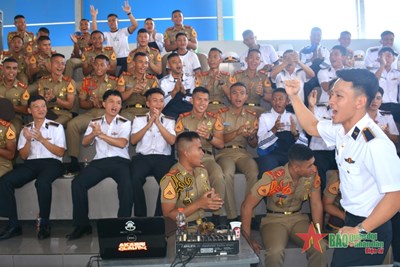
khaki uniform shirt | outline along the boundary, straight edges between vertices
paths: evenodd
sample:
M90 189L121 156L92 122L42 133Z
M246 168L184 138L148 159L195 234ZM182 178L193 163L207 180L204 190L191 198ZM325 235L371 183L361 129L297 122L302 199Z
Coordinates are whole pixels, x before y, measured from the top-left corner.
M320 189L320 178L317 174L310 177L301 177L295 186L290 175L287 162L286 166L281 166L269 171L265 172L262 177L251 189L251 194L258 199L262 199L263 197L267 197L266 209L276 212L295 212L300 211L302 202L307 200L312 192Z
M146 91L152 88L158 87L158 81L156 77L148 74L144 75L142 79L138 79L134 74L127 72L123 72L118 81L118 89L121 91L126 91L134 89L136 85L141 83L145 84L144 89L142 93L133 93L129 98L124 101L124 108L134 107L139 108L145 108L146 104L146 99L144 95Z
M75 85L75 81L73 80L69 77L64 76L62 77L58 80L54 80L49 76L44 76L46 77L42 77L39 81L38 89L38 93L43 96L47 93L46 90L48 90L52 91L54 95L62 100L67 101L67 95L74 95L76 92ZM65 108L59 107L58 107L56 103L48 102L47 105L48 109L61 110Z
M98 80L100 79L96 76L89 76L84 78L82 83L80 92L79 93L79 98L83 100L87 100L92 97L95 98L102 99L103 95L107 90L112 89L116 89L117 83L117 78L113 76L105 75L104 80Z
M329 198L335 198L334 205L342 209L340 203L341 196L340 189L339 184L340 186L339 175L339 174L337 170L330 170L328 173L327 178L327 184L324 190L323 195L328 197Z
M34 33L32 32L23 31L25 32L12 31L14 32L9 32L7 38L8 42L10 42L13 38L13 37L17 35L21 37L24 41L24 47L26 48L29 42L35 41L34 40Z
M15 55L10 51L3 51L0 56L0 62L4 62L2 61L6 59L11 57L18 61L18 79L21 74L25 79L27 78L26 73L26 69L25 54L23 53L22 52L17 55ZM28 82L23 80L22 80L24 82Z
M261 70L256 73L255 77L251 78L248 70L241 70L236 72L230 80L231 84L238 82L241 82L245 84L247 89L248 94L248 98L246 104L250 106L259 106L261 100L263 96L256 93L256 88L261 82L264 94L267 93L272 93L272 89L270 81L265 71Z
M203 123L205 124L211 134L217 131L223 131L224 128L219 115L209 112L205 112L203 116L200 120L191 112L187 112L180 115L178 119L176 124L175 131L177 135L185 131L195 131ZM204 138L202 136L200 139L203 148L209 156L208 152L212 152L213 147L211 143Z
M93 46L90 46L85 49L82 55L82 63L86 62L89 64L94 61L94 60L96 56L101 54L105 55L109 58L110 62L110 64L114 62L115 62L116 65L116 55L113 48L109 46L107 46L103 47L101 51L99 52L96 51ZM92 73L93 75L93 71L94 71L93 69Z
M184 167L178 162L170 170L160 181L161 199L161 203L174 203L177 208L188 206L203 195L205 193L210 190L210 187L208 179L208 174L206 169L199 167L194 169L194 176L188 173ZM186 218L188 222L194 221L204 217L204 209L199 209L191 215Z
M9 122L0 119L0 148L5 149L6 147L7 142L16 142L16 130L13 125ZM9 160L2 157L0 157L0 177L2 176L13 169L12 161Z
M186 33L189 42L193 39L197 38L197 33L194 28L190 26L183 25L180 27L176 28L175 26L167 28L164 34L164 43L165 41L165 40L169 40L171 44L175 44L176 40L176 34L180 32Z
M90 46L90 33L86 33L79 36L76 36L77 40L77 44L82 54L85 50L86 49Z
M142 52L146 54L149 58L149 61L154 63L155 64L160 64L162 59L160 52L156 49L151 47L148 47L144 49L138 48L135 49L130 52L127 59L128 69L129 71L129 66L132 64L134 55L138 52ZM147 70L147 73L155 76L158 75L150 69L150 66Z
M230 108L226 107L219 110L224 129L224 133L228 133L233 131L244 125L246 130L251 132L254 129L258 129L258 119L256 113L248 109L243 108L241 113L238 115L232 112ZM238 148L247 149L247 139L242 135L240 135L235 137L231 142L225 143L225 147Z
M210 104L223 104L224 102L224 92L222 88L222 86L229 83L229 80L230 76L228 72L220 71L221 74L223 78L223 82L217 81L214 77L214 75L209 71L205 71L207 72L202 72L199 79L198 80L196 76L196 87L202 86L208 89L210 94Z
M23 106L27 106L27 102L30 96L29 92L27 90L27 85L18 81L19 80L15 80L13 85L11 89L7 89L4 83L4 81L0 81L0 97L2 97L6 98L12 102L14 106L18 106L22 105Z
M33 79L38 79L44 76L46 76L50 75L50 72L46 69L45 64L45 63L49 63L51 59L51 55L55 53L53 50L50 55L44 55L38 52L39 51L34 51L29 57L28 55L29 63L29 67L32 68L36 68L37 65L40 65L39 70L35 75L35 78Z

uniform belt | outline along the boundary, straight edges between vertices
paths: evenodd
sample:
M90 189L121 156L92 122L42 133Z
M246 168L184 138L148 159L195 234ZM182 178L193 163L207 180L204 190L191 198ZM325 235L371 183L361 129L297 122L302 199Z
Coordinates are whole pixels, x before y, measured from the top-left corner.
M282 212L274 211L267 209L268 214L269 213L276 214L280 214L289 215L294 214L300 212L300 210L294 211L286 211Z
M204 153L209 155L213 155L212 151L210 151L203 149L203 151Z
M252 107L255 106L260 106L260 104L252 103L245 103L244 105Z
M140 104L133 104L129 105L126 105L125 108L144 108L147 106Z
M48 109L52 110L56 110L57 111L62 110L66 110L66 109L55 106L56 107L51 107Z
M245 149L245 147L237 145L228 145L230 146L225 146L225 148L242 149Z
M209 104L218 105L223 103L219 101L210 101Z

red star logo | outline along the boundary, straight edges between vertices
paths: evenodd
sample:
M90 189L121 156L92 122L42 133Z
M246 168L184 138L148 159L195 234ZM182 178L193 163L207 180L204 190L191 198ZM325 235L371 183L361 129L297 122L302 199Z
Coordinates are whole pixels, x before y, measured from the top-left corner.
M320 234L315 231L315 229L312 224L310 224L309 229L307 233L298 233L295 235L299 236L303 241L304 239L304 244L302 249L302 253L304 253L306 251L313 245L315 249L321 252L322 254L322 250L320 242L327 234Z

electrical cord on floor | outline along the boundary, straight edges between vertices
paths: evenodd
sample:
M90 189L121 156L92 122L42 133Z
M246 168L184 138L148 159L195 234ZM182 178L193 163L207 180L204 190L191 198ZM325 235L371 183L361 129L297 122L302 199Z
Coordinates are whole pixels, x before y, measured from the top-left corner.
M102 260L101 256L99 255L94 255L96 256L91 256L89 259L88 264L87 262L86 267L92 267L95 262L97 262L97 267L100 267L100 263Z

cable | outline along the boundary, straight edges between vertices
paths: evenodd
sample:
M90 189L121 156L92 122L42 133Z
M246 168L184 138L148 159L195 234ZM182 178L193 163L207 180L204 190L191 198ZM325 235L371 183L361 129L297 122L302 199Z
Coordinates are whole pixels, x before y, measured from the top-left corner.
M100 261L102 261L102 259L100 255L94 255L96 256L91 256L89 259L88 264L87 262L86 267L92 267L94 262L97 262L97 267L100 267Z

